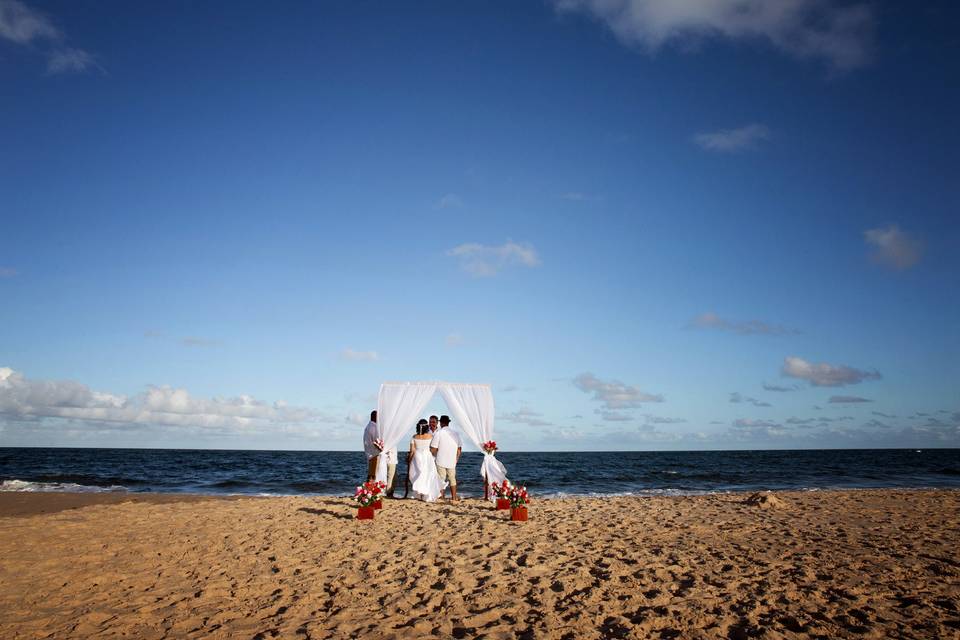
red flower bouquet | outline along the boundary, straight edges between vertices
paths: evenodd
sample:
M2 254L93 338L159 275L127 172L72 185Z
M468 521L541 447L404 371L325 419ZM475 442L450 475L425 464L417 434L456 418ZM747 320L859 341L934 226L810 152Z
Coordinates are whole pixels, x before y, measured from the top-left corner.
M490 483L490 489L497 500L496 499L497 510L505 510L510 508L510 501L507 496L512 487L506 479L500 484L494 483Z
M482 446L483 451L488 454L493 454L497 451L498 447L496 442L491 440L483 443Z

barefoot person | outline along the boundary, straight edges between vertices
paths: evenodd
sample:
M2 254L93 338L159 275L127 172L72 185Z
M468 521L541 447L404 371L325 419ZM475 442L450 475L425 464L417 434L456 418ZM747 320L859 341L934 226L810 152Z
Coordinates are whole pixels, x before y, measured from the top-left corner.
M451 493L451 501L458 502L456 487L456 466L462 451L462 443L459 434L449 428L450 418L443 414L439 420L440 427L434 435L430 443L430 451L434 456L438 475L441 483L445 481L449 482ZM441 497L443 497L444 490L441 490Z
M376 475L378 458L381 450L373 443L378 438L377 419L377 411L375 410L370 413L370 420L363 432L363 446L367 464L367 481L371 481L375 479Z

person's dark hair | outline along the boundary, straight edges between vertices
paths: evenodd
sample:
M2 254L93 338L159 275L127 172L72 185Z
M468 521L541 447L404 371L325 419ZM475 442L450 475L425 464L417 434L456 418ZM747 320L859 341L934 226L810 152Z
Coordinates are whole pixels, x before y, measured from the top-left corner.
M434 415L432 415L431 414L430 419L435 420L439 419L438 418L438 416Z
M427 420L421 418L416 425L416 431L417 435L423 435L429 432L429 426Z
M371 421L376 422L377 420L377 410L373 410L370 415L370 419Z
M439 421L441 425L449 425L450 421L450 418L446 415L441 415Z

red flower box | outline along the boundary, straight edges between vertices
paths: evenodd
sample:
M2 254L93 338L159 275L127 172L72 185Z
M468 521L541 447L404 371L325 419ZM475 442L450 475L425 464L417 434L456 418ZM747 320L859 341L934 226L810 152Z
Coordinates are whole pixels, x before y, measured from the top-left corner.
M358 507L357 520L374 520L375 508L372 506L368 507Z
M496 501L496 510L506 510L511 508L510 500L506 498L498 498Z
M524 505L519 507L515 507L511 509L511 521L528 521L528 510Z
M378 510L383 508L382 499L379 499L373 503L372 508L373 509Z

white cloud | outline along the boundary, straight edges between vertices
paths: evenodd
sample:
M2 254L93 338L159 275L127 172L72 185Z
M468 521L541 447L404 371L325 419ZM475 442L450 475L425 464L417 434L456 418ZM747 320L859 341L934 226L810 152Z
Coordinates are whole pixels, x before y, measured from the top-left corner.
M80 72L99 67L93 55L81 49L63 45L65 36L50 20L46 15L29 7L18 0L0 0L0 38L22 46L39 47L48 57L48 73Z
M27 45L36 40L55 40L61 37L59 30L41 13L33 10L17 0L0 0L0 37L21 45Z
M552 0L559 11L585 13L597 19L610 28L620 41L629 46L637 46L651 53L672 44L689 51L703 41L714 39L750 42L762 41L796 58L821 60L834 70L843 71L863 66L869 61L872 47L874 16L872 9L866 4L835 3L824 0L717 0L695 1L673 0Z
M770 136L770 131L765 125L754 123L739 128L700 133L693 136L693 141L705 150L719 152L736 152L756 147L761 142L769 140Z
M530 426L552 426L553 423L541 419L543 414L535 412L527 408L522 408L516 411L499 415L496 419L514 423L526 424Z
M48 72L53 74L73 72L78 73L93 69L102 69L96 62L94 56L84 50L73 48L63 48L52 51L48 54L48 62L47 66Z
M457 333L452 333L447 335L445 339L445 345L450 348L460 346L464 344L464 340L461 334Z
M649 414L645 414L644 417L646 423L655 425L660 424L679 424L686 423L687 419L680 418L662 417Z
M764 390L774 392L791 392L797 390L800 385L782 386L765 383L762 385Z
M449 193L440 198L435 205L436 209L458 208L463 206L463 202L461 198L455 194Z
M864 238L867 244L872 247L872 259L879 264L898 270L904 270L916 264L921 259L923 248L921 242L909 234L900 230L898 226L892 225L884 228L871 229L864 232Z
M0 278L12 278L18 275L18 271L16 269L8 267L0 267Z
M601 419L605 421L621 422L634 420L634 417L619 411L611 411L597 408L595 411L596 414L600 415Z
M447 251L446 255L458 258L463 269L476 277L489 277L495 275L505 268L511 266L535 267L542 264L535 248L530 243L517 243L509 240L501 246L491 246L474 243L467 243L459 245Z
M349 361L368 362L379 360L379 354L375 351L358 351L351 348L345 348L340 353L341 359Z
M878 371L866 371L857 369L844 365L832 365L825 363L812 363L798 357L786 357L782 369L782 375L802 379L807 381L814 386L836 387L861 383L866 380L876 380L882 377Z
M691 323L692 327L728 331L742 335L783 335L800 333L797 330L771 324L758 320L733 321L722 318L713 312L705 312L696 317Z
M611 410L638 408L645 403L665 401L662 395L647 393L632 385L627 385L616 380L604 381L597 378L591 373L586 372L579 375L573 379L574 385L585 393L593 393L593 400L603 403L604 408Z
M38 419L58 419L111 428L127 428L131 426L181 427L203 432L240 433L271 433L278 428L303 427L318 423L340 422L314 409L288 406L283 400L268 405L246 394L231 398L201 398L192 396L187 390L164 386L148 386L145 391L132 397L93 390L76 381L30 380L18 372L6 367L0 369L0 418L19 420Z
M738 419L733 422L729 434L737 439L752 439L768 437L779 438L789 435L789 430L785 428L779 423L768 420Z
M771 407L772 405L766 402L761 401L752 397L744 396L738 392L730 393L729 402L732 403L746 403L751 404L756 407Z

